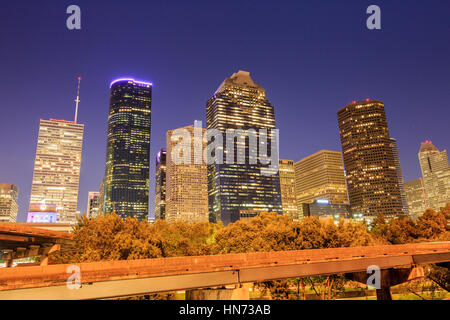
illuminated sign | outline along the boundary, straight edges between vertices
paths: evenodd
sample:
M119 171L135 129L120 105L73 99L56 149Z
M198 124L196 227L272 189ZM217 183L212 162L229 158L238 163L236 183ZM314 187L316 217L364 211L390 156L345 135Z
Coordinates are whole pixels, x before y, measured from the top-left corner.
M329 200L327 199L317 199L315 202L318 204L326 205L330 204Z
M42 203L38 204L30 204L30 208L27 217L27 222L30 223L56 223L58 219L57 216L57 206L53 204L45 204Z

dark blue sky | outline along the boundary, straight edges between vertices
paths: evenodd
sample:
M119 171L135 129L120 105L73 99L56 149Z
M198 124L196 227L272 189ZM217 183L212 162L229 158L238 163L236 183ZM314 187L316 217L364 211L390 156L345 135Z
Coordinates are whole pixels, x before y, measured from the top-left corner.
M275 1L249 0L231 1L152 1L148 0L106 1L83 1L2 1L0 12L0 181L19 185L19 220L25 220L29 199L39 123L40 118L73 119L77 75L83 76L79 120L85 127L79 199L79 209L85 211L88 191L98 190L104 171L109 84L113 79L125 76L153 82L151 158L150 216L154 213L154 160L157 150L165 146L165 134L167 130L191 124L196 118L205 121L205 103L224 79L240 69L250 72L254 80L265 88L269 99L275 106L276 122L280 132L280 157L296 160L322 149L341 150L336 111L354 100L372 98L384 101L391 136L398 139L399 151L405 179L410 180L421 176L417 155L421 141L432 140L439 149L449 148L450 90L450 2L446 0L409 1L319 0ZM80 5L82 14L82 31L69 31L66 27L66 8L72 4ZM381 6L382 30L371 31L366 28L366 9L371 3Z

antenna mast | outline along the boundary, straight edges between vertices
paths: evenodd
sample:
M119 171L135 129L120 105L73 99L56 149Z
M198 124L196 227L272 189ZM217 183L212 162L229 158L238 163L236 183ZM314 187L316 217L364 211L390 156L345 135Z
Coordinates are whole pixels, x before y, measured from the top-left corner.
M78 106L80 101L79 96L80 87L81 77L78 77L78 81L77 96L75 101L76 103L75 118L74 122L77 123Z

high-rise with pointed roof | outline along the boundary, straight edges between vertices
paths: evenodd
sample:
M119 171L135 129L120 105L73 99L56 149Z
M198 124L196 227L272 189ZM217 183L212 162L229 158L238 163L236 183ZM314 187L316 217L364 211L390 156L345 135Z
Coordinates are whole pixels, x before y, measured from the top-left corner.
M450 168L448 160L447 152L446 150L440 151L435 147L431 141L426 141L421 144L418 156L423 178L424 185L427 196L429 207L435 210L439 210L440 208L445 206L447 202L450 202Z
M81 166L81 159L84 129L84 125L77 122L80 97L80 87L81 77L78 77L78 83L77 87L75 116L73 121L52 119L46 120L41 119L40 122L33 176L30 199L30 211L32 206L47 205L56 206L57 218L59 222L75 223L78 213L77 209L78 203L79 181Z
M256 148L246 138L246 142L241 144L245 149L245 163L223 164L214 164L209 166L208 171L209 211L211 221L221 221L225 224L236 221L242 217L249 217L266 211L282 213L282 208L279 177L278 172L271 174L262 174L262 169L266 166L261 164L259 155L255 165L251 160L249 155L257 152ZM275 129L275 123L274 108L267 98L264 88L253 81L248 71L239 71L223 81L212 97L208 101L206 107L207 129L217 129L224 135L228 129L254 130L258 132L262 129L270 130ZM224 138L224 153L231 152L236 156L238 143L234 145L235 150L226 150ZM277 141L267 141L270 146ZM278 154L276 154L276 166L278 166ZM267 146L268 150L272 149Z

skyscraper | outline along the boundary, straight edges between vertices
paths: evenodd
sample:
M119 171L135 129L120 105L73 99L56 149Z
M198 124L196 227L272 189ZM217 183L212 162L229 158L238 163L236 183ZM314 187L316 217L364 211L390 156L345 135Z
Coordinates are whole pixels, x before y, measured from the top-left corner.
M110 104L108 122L106 161L104 188L105 199L103 209L106 215L114 211L123 218L130 217L135 217L141 220L147 220L148 214L149 170L149 163L151 116L152 84L131 79L119 79L112 82L110 86Z
M354 102L337 111L343 154L350 204L353 213L362 213L366 215L373 216L379 213L384 214L387 219L403 213L403 207L398 180L397 169L395 163L383 102L366 99L368 100L360 102Z
M446 150L440 151L435 147L431 141L426 141L421 144L420 150L418 155L425 189L427 195L429 208L436 210L438 210L446 205L446 203L450 202L450 168L448 160L447 152Z
M261 164L262 157L258 155L257 164L251 163L249 154L255 154L257 147L251 145L247 138L245 143L238 143L234 145L234 150L226 150L224 138L224 153L233 152L235 158L238 152L237 148L239 144L244 146L245 152L245 163L226 163L209 165L208 170L209 211L211 221L222 221L225 225L237 220L241 217L254 215L264 211L282 213L280 184L278 172L273 174L263 174L261 169L268 166ZM265 90L253 81L248 72L239 71L223 81L212 97L207 101L206 110L207 128L219 130L225 138L226 129L256 130L265 129L269 131L275 128L274 108L267 98ZM272 138L268 145L277 144ZM276 166L278 166L278 154L276 154ZM262 136L258 135L258 139Z
M394 158L394 162L395 164L400 192L401 200L402 200L403 212L405 215L409 215L408 205L407 202L406 195L404 187L404 180L402 172L400 160L398 151L398 147L396 139L392 138L391 139L391 145Z
M165 218L167 221L206 222L209 220L208 209L207 164L201 159L195 161L196 148L201 150L206 147L206 142L203 141L203 134L206 130L199 127L188 126L173 130L167 132L167 146L166 197L166 211Z
M87 213L86 213L89 218L97 218L99 214L99 198L100 194L101 193L92 191L88 193Z
M329 204L336 205L348 205L347 187L345 179L344 168L342 160L342 155L339 151L321 150L313 154L302 159L294 164L295 174L295 187L297 203L299 206L304 203L312 203L318 199L324 199L328 200Z
M294 164L293 160L279 159L279 170L280 184L283 214L287 214L293 219L298 219L298 215L296 195L295 188L295 179Z
M404 184L409 213L412 218L416 219L423 214L428 207L428 201L427 196L422 178L420 178L415 180L409 181Z
M30 208L34 205L56 205L59 222L75 222L77 214L77 207L82 148L84 128L84 124L79 124L74 121L58 120L53 119L47 120L40 119L40 124L30 199Z
M165 219L166 195L166 149L161 149L158 153L156 157L156 162L155 197L155 219Z
M105 189L104 185L105 177L103 177L100 184L99 190L98 209L98 213L99 215L103 215L104 213L105 193Z
M8 222L13 223L17 221L18 207L18 194L19 190L18 187L12 184L0 183L0 222Z

